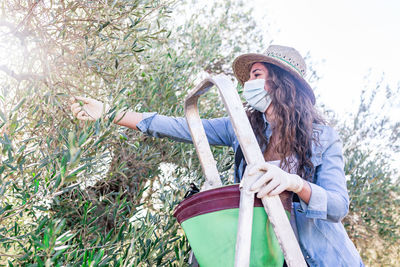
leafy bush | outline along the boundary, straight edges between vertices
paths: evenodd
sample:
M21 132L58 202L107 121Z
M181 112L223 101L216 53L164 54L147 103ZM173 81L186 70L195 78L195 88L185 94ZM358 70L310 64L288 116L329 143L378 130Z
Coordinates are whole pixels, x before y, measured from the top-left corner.
M400 203L400 179L398 165L400 148L399 144L400 140L399 129L400 123L391 111L396 104L396 100L399 96L400 89L385 85L384 81L379 81L375 87L365 91L361 94L359 107L355 115L340 123L340 131L344 145L344 155L346 160L345 171L348 178L348 188L351 200L350 207L350 214L346 217L344 222L350 236L354 241L366 264L373 266L395 266L400 260L400 250L398 242L400 238L400 213L397 207Z
M187 262L188 243L172 215L173 209L182 198L189 182L181 177L189 176L191 180L201 182L201 176L193 147L186 144L178 144L165 140L155 140L128 130L117 128L110 122L117 110L127 108L139 111L157 111L169 115L183 115L182 102L184 96L204 70L211 72L223 72L234 55L228 49L239 44L232 35L234 24L220 26L221 21L241 21L244 28L252 22L248 14L241 14L242 3L229 3L212 8L204 7L213 19L201 24L199 14L194 14L177 26L170 16L172 11L183 12L187 6L167 1L144 1L138 0L107 3L92 1L35 2L23 5L18 1L10 1L4 4L5 19L0 24L6 28L8 40L20 45L24 58L12 64L1 66L2 73L1 144L0 191L3 197L0 202L0 263L7 265L72 265L95 266L99 265L128 266L158 265L181 266ZM109 102L113 107L109 120L102 119L92 123L82 123L73 118L69 110L69 98L73 95L85 95ZM202 115L222 114L221 105L212 110L208 104L215 101L217 95L214 90L203 102ZM160 183L162 174L159 167L161 162L174 162L177 173ZM232 156L224 148L214 148L216 157L221 159ZM236 53L246 48L241 40L241 48L235 48ZM209 57L220 60L208 65Z
M265 45L249 10L240 1L229 1L209 7L193 2L133 0L129 1L34 1L25 3L10 1L3 3L3 18L0 22L0 29L5 31L2 42L15 50L11 55L19 58L0 66L1 91L0 128L1 157L0 180L0 264L12 266L22 265L31 266L67 265L98 266L186 266L189 246L181 230L172 215L173 209L182 198L190 182L201 183L202 179L197 157L192 145L154 139L126 129L118 128L110 122L118 109L130 109L142 112L153 111L168 115L183 116L183 97L201 79L210 73L224 73L232 76L230 65L234 57L242 52L261 51ZM399 254L395 242L398 237L399 216L395 208L399 200L398 174L392 172L386 153L374 154L367 150L360 143L386 127L386 120L371 120L368 106L363 99L360 111L352 121L338 124L345 144L346 172L349 176L349 187L351 195L351 213L345 222L350 234L367 262L387 264L389 258ZM109 111L110 119L101 119L93 123L82 123L73 118L69 110L69 98L74 95L84 95L108 102L114 108ZM200 111L202 117L221 116L225 113L216 91L212 90L201 100ZM225 148L215 147L213 151L225 183L232 181L232 153ZM398 124L380 135L392 138L385 145L394 144L398 154ZM376 240L387 252L383 258L376 257L379 249L368 247L365 238ZM361 121L371 121L376 123L368 126Z

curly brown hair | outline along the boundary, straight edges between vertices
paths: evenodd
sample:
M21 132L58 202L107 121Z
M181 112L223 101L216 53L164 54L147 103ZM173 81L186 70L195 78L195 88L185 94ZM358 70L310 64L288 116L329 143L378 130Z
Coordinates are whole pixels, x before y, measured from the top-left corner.
M311 161L312 151L312 142L318 142L318 132L314 130L313 123L323 124L327 123L318 112L307 95L304 88L293 78L291 74L276 66L268 63L263 63L268 70L269 78L266 82L270 89L269 92L272 100L271 105L273 105L273 122L271 122L272 135L270 140L264 135L269 122L265 123L262 113L247 106L247 114L261 149L265 153L267 149L272 151L281 161L281 167L292 168L295 155L297 170L295 170L297 174L307 180L312 180L314 167ZM271 145L272 138L274 145Z

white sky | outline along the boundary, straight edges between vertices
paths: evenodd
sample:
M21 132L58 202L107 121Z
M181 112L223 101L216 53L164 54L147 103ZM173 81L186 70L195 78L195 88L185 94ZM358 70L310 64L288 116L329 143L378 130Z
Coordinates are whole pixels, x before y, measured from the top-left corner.
M333 1L319 0L253 0L252 4L255 8L255 15L261 21L270 23L268 30L269 34L265 36L268 41L272 39L273 43L291 46L297 49L303 56L310 52L312 59L317 62L315 69L322 78L318 84L318 92L321 96L320 101L338 113L354 110L358 101L360 92L367 83L371 89L384 72L386 80L392 86L398 86L400 78L400 0L337 0ZM372 81L368 83L363 79L367 74Z

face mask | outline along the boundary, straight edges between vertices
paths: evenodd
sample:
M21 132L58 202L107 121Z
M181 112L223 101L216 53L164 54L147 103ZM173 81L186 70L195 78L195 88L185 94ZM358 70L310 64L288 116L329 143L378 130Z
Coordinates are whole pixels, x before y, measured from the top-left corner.
M250 106L257 110L261 112L265 112L271 103L271 98L267 91L264 88L265 83L265 79L255 79L257 80L253 80L245 82L244 85L243 95L246 100Z

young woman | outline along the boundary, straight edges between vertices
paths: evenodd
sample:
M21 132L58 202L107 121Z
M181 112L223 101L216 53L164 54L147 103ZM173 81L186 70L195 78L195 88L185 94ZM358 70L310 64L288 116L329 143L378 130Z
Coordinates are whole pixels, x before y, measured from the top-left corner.
M341 222L348 212L349 200L346 184L341 144L337 133L330 127L325 125L324 121L314 108L315 96L310 86L304 78L306 69L304 60L295 49L283 46L271 45L264 54L244 54L234 60L233 69L238 81L244 86L243 93L247 101L247 113L261 149L264 154L265 162L248 168L246 175L256 175L260 176L251 188L256 192L258 197L280 195L285 208L292 212L291 223L305 258L309 266L364 266L355 247L349 238ZM126 112L115 119L116 123L145 133L155 137L168 137L181 142L191 142L191 137L185 119L164 116L154 113L146 113ZM231 124L229 118L217 118L202 121L210 144L231 146L235 152L235 181L239 182L244 174L246 164ZM101 117L105 109L102 102L91 99L76 97L71 109L74 115L80 120L95 120ZM80 105L76 100L83 101L84 105Z

